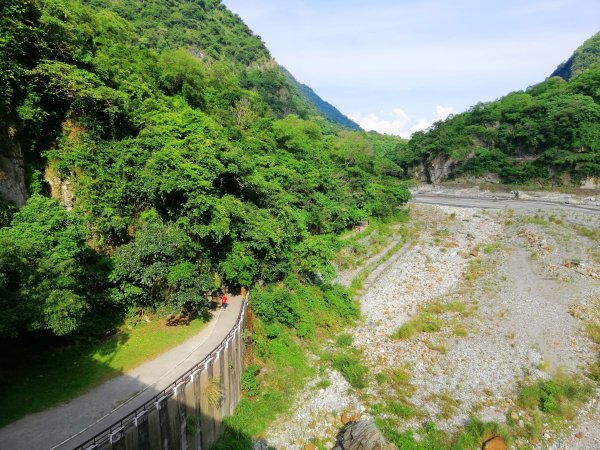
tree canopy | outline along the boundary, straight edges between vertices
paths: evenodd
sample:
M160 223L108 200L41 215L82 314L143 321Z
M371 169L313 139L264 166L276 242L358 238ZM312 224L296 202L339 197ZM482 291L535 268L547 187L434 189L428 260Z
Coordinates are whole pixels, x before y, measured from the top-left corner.
M395 213L396 207L408 199L408 191L397 177L400 169L391 149L398 145L359 131L350 131L325 119L274 61L260 39L217 0L191 1L25 0L3 3L0 33L0 112L3 130L24 149L30 199L20 212L0 201L0 294L4 312L0 334L12 336L32 330L48 330L58 335L88 332L103 311L123 311L147 308L202 312L216 289L284 280L291 275L309 284L329 283L335 274L330 262L338 244L335 235L369 216L385 217Z
M458 166L451 176L478 175L485 173L497 173L506 183L522 183L536 179L560 179L567 173L573 182L578 182L588 176L600 177L600 58L593 64L589 64L584 72L567 81L555 76L524 91L511 93L497 101L477 104L468 111L436 123L430 130L414 134L404 155L410 164L427 163L440 156L457 160Z

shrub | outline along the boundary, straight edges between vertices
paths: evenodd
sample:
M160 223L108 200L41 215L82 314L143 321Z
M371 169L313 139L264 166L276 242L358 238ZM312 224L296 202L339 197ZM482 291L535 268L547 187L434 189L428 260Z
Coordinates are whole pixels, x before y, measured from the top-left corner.
M410 406L402 402L394 401L387 404L387 411L392 414L399 417L404 418L410 418L415 416L415 410Z
M337 337L336 344L339 347L347 347L351 346L353 341L353 337L347 334L343 334Z
M567 416L571 415L573 403L581 403L585 401L593 394L594 390L593 386L589 383L563 373L559 372L553 379L545 381L539 381L535 384L530 386L526 386L521 389L518 400L521 405L533 410L538 409L543 412Z
M385 373L381 372L380 372L375 375L375 381L376 381L378 385L382 385L388 381L388 377Z
M242 376L242 388L246 393L250 397L258 395L260 392L260 380L257 379L257 376L261 369L261 365L253 364L244 369Z
M409 339L417 334L417 330L414 323L408 322L398 328L398 329L392 336L392 338L397 339Z
M297 336L306 339L312 338L316 331L322 334L328 330L338 329L345 321L339 319L352 319L358 316L358 309L344 289L340 287L326 286L314 286L301 283L296 277L288 277L283 283L265 288L257 288L253 293L251 307L264 324L267 337L272 339L277 337L283 329L295 329Z
M590 369L588 373L588 377L594 381L600 383L600 361L591 365Z
M507 443L510 444L511 440L510 434L506 429L494 422L484 422L475 417L471 417L461 432L457 434L453 440L451 448L454 450L473 449L473 450L481 448L482 444L492 438L499 436Z
M349 353L343 353L341 354L333 355L331 360L333 368L337 370L341 373L351 386L357 389L361 389L367 387L367 381L368 369L359 359L356 355Z
M443 320L428 313L423 313L403 325L391 335L393 339L407 339L411 338L420 332L430 333L440 331L443 325Z

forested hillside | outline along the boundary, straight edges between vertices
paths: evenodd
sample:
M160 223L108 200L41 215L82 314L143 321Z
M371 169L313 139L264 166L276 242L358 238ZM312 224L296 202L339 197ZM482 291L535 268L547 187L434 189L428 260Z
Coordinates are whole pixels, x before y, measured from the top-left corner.
M581 46L576 50L570 58L558 66L551 76L559 76L564 79L568 80L577 76L592 68L600 62L600 32L589 39Z
M292 276L307 284L327 284L334 274L329 262L338 244L335 235L365 218L390 216L409 194L396 177L401 171L385 139L332 124L290 83L259 38L217 0L39 0L0 0L0 177L4 194L21 183L28 201L15 205L7 194L0 204L0 336L18 337L35 330L61 335L101 334L120 317L140 309L202 313L211 294L224 286L233 289L260 280L269 284Z
M357 130L361 130L361 127L356 123L344 115L335 107L318 96L314 90L308 86L297 81L293 75L286 69L282 67L284 73L293 87L294 87L310 101L324 117L331 121L331 122L340 124L350 129Z
M499 100L488 103L479 103L466 112L437 123L429 131L416 133L410 141L409 150L405 155L405 168L407 172L416 170L420 165L421 176L429 181L437 182L448 175L455 177L474 175L497 174L504 183L524 183L534 180L552 180L557 183L571 182L578 184L587 178L600 176L600 55L598 51L599 33L585 43L570 60L567 76L565 65L560 74L569 80L554 76L523 91L511 93Z

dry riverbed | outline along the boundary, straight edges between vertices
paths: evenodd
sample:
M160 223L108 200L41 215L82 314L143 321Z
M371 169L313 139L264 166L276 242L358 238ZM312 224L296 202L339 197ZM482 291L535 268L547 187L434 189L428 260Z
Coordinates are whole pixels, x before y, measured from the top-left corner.
M586 227L572 226L573 212L536 212L493 211L445 206L412 205L412 215L417 237L370 275L360 296L363 321L347 332L352 338L352 346L369 370L366 388L355 389L338 373L323 362L319 377L311 381L298 396L294 409L272 425L266 434L266 443L278 449L303 449L311 440L331 449L343 422L361 417L387 419L399 431L420 428L425 421L434 421L439 429L453 433L473 416L504 424L515 438L513 446L532 445L536 448L578 449L600 449L600 401L596 390L578 410L565 415L569 418L539 416L518 403L519 390L524 386L556 376L577 377L589 371L589 364L598 361L600 341L593 341L590 330L597 330L600 338L600 247L594 230L600 229L600 215L583 213L576 219ZM324 344L324 352L336 347L334 342Z

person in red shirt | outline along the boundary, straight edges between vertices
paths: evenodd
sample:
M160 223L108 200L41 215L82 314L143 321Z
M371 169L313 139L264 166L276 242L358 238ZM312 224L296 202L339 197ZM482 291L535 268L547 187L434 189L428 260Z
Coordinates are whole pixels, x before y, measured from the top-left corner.
M221 298L221 304L222 308L226 308L227 306L227 298L224 292Z

